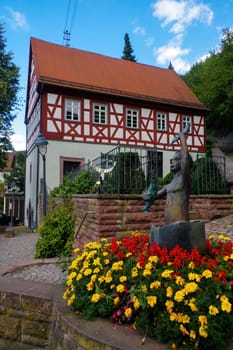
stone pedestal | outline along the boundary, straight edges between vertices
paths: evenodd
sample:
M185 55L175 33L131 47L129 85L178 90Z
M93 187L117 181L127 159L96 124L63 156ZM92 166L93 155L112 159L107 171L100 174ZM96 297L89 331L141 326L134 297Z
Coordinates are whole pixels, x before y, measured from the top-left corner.
M205 227L204 222L198 221L192 221L194 222L186 221L179 221L171 224L160 227L156 227L151 225L150 239L150 243L156 242L161 248L165 247L169 250L175 248L177 244L184 249L190 251L194 248L197 248L201 253L205 253L206 247Z

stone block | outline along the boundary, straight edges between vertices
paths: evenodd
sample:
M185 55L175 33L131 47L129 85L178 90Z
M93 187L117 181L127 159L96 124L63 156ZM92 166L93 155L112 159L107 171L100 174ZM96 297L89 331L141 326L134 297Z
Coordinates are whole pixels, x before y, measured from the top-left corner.
M204 222L198 221L179 221L171 224L160 227L156 227L151 224L150 239L150 243L156 242L161 248L165 247L169 250L173 249L178 245L184 249L190 251L196 247L201 253L205 253L206 247L205 227Z

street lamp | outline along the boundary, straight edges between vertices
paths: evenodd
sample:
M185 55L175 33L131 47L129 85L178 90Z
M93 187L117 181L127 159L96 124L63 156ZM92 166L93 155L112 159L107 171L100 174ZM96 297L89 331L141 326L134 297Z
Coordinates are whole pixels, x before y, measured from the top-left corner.
M43 216L45 216L47 212L47 197L46 178L46 157L48 141L47 140L41 133L39 133L35 143L35 146L37 146L38 150L42 157L43 163Z

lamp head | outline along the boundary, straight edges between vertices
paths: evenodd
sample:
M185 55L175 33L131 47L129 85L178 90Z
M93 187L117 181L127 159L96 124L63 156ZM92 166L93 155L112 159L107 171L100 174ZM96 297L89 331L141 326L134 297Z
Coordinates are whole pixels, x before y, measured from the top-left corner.
M39 148L38 149L41 155L45 155L47 151L48 140L40 133L39 133L35 143L35 146Z

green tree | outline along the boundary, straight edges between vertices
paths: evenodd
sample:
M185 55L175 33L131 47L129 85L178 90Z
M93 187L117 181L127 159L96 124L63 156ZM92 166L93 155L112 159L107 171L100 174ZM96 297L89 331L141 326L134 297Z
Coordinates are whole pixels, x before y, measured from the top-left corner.
M18 101L17 94L19 90L19 69L12 61L13 57L12 53L6 52L6 40L4 37L4 29L2 24L0 24L0 168L4 167L6 160L5 153L8 151L13 149L11 142L10 137L13 133L12 127L12 123L15 118L14 112L18 105Z
M134 54L133 55L134 50L132 48L129 37L128 33L126 33L124 37L124 41L125 43L122 57L121 57L122 59L131 61L136 62L136 58Z
M207 126L208 130L215 131L216 135L226 134L230 131L233 131L233 57L233 29L224 29L220 48L218 51L210 53L209 57L205 61L195 64L187 74L183 76L183 79L196 95L206 106L210 108L210 112L207 117Z
M15 155L13 164L13 168L10 174L4 176L5 183L7 187L9 192L24 192L25 180L25 152L23 151L18 151L20 152L15 152Z

